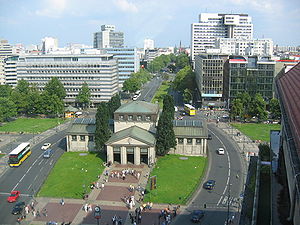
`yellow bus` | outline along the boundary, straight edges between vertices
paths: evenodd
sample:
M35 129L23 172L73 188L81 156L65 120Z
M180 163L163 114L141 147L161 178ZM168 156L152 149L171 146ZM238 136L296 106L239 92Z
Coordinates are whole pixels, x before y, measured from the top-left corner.
M184 109L187 114L191 116L192 116L196 115L196 110L192 105L188 104L184 104Z
M9 165L12 167L16 167L20 166L25 159L28 158L31 153L30 144L29 142L25 142L27 143L22 143L16 147L13 151L9 153Z

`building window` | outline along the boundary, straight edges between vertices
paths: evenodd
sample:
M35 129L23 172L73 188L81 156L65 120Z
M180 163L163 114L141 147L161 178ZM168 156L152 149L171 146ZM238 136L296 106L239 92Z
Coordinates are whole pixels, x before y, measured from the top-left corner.
M201 139L200 138L196 138L196 144L201 144Z
M120 153L121 151L120 147L113 147L113 153Z
M137 115L137 121L141 121L142 120L142 116L141 115Z
M85 141L85 135L80 135L80 141Z
M77 141L77 136L76 135L72 135L72 141Z
M124 119L124 115L120 115L119 118L120 121L123 121Z
M183 138L178 138L178 144L183 144L184 140Z
M88 141L93 142L94 140L94 136L88 136Z
M133 115L128 115L128 121L132 121L133 119Z
M192 144L192 138L187 138L187 144Z
M146 116L146 121L150 121L151 120L151 116Z

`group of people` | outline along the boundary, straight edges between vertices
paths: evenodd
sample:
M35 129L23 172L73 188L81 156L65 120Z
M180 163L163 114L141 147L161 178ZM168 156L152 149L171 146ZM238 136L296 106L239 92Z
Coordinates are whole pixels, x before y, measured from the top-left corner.
M170 205L169 207L162 210L161 211L159 215L159 221L163 220L162 221L162 225L167 225L171 223L172 218L173 218L177 216L177 211L180 207L179 205L174 207L173 206L173 210L170 209Z
M123 222L121 217L116 215L115 214L112 218L113 225L122 225L122 221Z
M120 171L115 171L110 174L110 177L113 178L115 177L116 178L125 180L127 175L131 175L135 177L138 181L139 179L141 174L133 169L125 169L123 170L119 172Z
M92 205L91 204L87 204L87 203L83 205L83 210L86 212L91 212L92 210Z

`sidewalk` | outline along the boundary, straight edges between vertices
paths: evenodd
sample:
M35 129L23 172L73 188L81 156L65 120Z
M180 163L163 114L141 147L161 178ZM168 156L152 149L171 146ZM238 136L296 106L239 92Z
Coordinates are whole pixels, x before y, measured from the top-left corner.
M105 171L109 171L109 174L116 171L121 171L130 167L127 165L113 165L110 167L106 167L98 180L100 188L93 188L86 200L80 199L64 199L65 205L60 204L61 199L55 198L34 198L37 202L35 209L40 211L41 217L35 217L31 214L27 215L26 222L37 225L44 224L49 221L54 221L59 223L72 221L72 224L95 224L96 222L92 211L85 212L84 207L85 204L92 206L92 210L98 204L101 208L102 212L100 220L101 224L112 224L111 218L115 215L120 216L123 222L123 224L128 225L132 224L129 215L130 212L134 213L135 209L140 206L140 202L136 201L136 205L131 209L128 208L123 200L124 195L129 196L133 194L129 190L129 185L135 186L135 188L139 186L145 190L150 172L150 168L146 165L140 166L132 166L136 173L140 173L139 179L138 179L132 175L126 175L126 179L124 180L120 178L105 176ZM142 213L142 221L148 221L142 224L155 224L158 220L161 209L167 208L167 205L154 204L152 210L147 210ZM137 200L140 198L140 191L134 191L134 198ZM41 212L47 211L46 215ZM100 187L104 184L104 188Z

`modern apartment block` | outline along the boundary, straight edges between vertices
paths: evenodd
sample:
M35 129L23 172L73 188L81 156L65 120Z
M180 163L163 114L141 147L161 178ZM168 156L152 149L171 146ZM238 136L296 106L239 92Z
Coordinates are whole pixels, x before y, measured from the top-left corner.
M250 55L267 56L272 56L273 54L273 41L270 39L248 39L226 38L217 38L215 44L215 48L220 49L220 52L224 54L233 55L252 56Z
M206 13L201 13L199 16L199 22L191 24L191 58L194 62L195 55L206 52L206 50L211 48L215 48L215 42L216 38L232 38L253 39L253 26L251 17L246 14L228 14Z
M99 32L94 33L94 42L93 47L96 48L120 48L124 47L124 33L122 32L116 32L115 30L115 26L113 25L102 25L101 27L101 31Z
M65 88L67 94L65 100L66 103L74 104L77 96L84 82L87 83L91 92L91 102L92 106L103 101L109 101L112 96L118 92L119 83L118 72L118 67L117 60L113 58L113 56L108 54L102 55L93 55L81 54L73 55L70 54L66 55L34 55L20 56L17 62L17 79L19 80L23 79L35 85L42 90L52 77L56 77L61 81Z
M7 40L1 39L0 40L0 85L6 84L5 83L5 62L4 64L5 58L6 58L12 55L12 47L8 42Z
M15 87L17 84L17 64L19 56L11 56L9 57L4 59L4 68L5 80L5 84L9 85L13 87Z
M263 97L267 101L273 98L274 85L275 67L276 62L267 57L262 57L260 58L256 56L242 57L244 56L230 56L224 66L224 95L225 99L228 99L228 104L230 104L232 99L236 98L238 93L247 92L252 96L256 94L256 93L260 93Z
M108 48L104 49L108 54L112 54L114 57L118 62L119 82L121 88L123 84L126 79L130 78L131 74L139 71L140 65L140 59L138 55L137 50L136 48Z
M223 90L224 82L223 84L224 72L224 64L228 58L228 55L224 55L220 54L216 55L212 54L200 54L195 57L195 78L198 90L200 94L200 99L197 99L197 101L200 105L204 108L222 108L226 106L224 99Z

